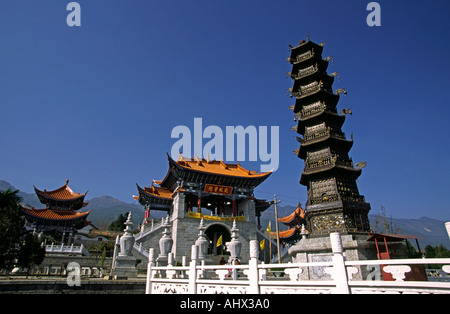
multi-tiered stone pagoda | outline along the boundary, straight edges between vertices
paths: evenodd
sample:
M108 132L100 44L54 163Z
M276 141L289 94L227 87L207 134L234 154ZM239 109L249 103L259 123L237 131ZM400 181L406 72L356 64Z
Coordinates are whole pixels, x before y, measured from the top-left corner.
M309 239L303 239L291 248L290 253L299 261L313 261L324 258L329 234L333 232L338 232L345 236L344 245L350 250L347 254L350 259L364 259L373 252L366 240L370 227L368 216L370 206L359 192L356 181L361 174L361 165L356 168L349 156L349 152L353 144L353 135L349 138L341 131L347 114L351 113L350 109L337 110L337 105L342 93L347 94L343 88L333 91L332 87L336 73L328 74L327 69L331 57L322 59L323 44L316 44L308 39L307 41L302 40L297 47L291 47L291 56L287 59L292 65L292 70L289 74L294 80L293 88L289 90L296 103L290 107L294 113L294 120L299 122L292 129L300 135L296 138L300 142L300 146L295 152L297 156L305 161L299 184L307 186L308 200L305 207L305 217L309 234Z
M361 232L366 232L370 230L368 215L370 207L358 190L356 180L361 174L361 169L355 167L348 154L353 144L353 135L349 140L341 129L345 120L345 114L350 111L344 108L339 115L336 107L341 93L347 93L343 90L332 91L332 84L337 73L327 74L329 59L322 59L323 44L316 44L309 40L300 42L299 46L293 48L289 60L292 65L292 72L288 74L295 80L291 95L297 99L292 107L295 115L295 120L299 122L293 129L303 137L296 137L300 143L300 148L294 152L305 161L305 167L301 175L300 184L307 186L308 198L306 206L306 217L311 236L327 235L332 232L350 233Z

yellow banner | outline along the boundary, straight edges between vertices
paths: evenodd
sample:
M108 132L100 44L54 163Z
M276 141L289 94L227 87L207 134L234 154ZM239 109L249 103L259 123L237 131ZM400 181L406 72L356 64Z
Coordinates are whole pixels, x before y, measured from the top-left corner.
M223 217L206 215L201 213L188 212L187 215L188 217L193 218L201 219L202 217L204 220L223 221L235 221L233 220L240 221L245 221L246 219L246 217L245 216L227 217Z

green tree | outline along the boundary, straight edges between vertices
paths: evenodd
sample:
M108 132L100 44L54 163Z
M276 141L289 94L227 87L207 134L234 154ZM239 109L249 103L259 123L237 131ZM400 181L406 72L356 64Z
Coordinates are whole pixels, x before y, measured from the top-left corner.
M40 246L39 242L31 233L26 231L19 203L22 199L16 194L20 191L12 191L9 189L5 191L0 191L0 269L10 270L15 266L25 268L29 268L34 265L42 263L45 253L45 249Z
M124 223L126 222L127 218L127 213L123 214L120 214L117 220L113 222L108 226L108 230L113 231L123 231L125 228Z
M435 246L427 245L425 248L425 256L428 258L450 258L450 250L449 250L442 244L438 245L440 246Z
M37 237L34 236L29 232L24 235L22 239L22 244L19 249L17 258L17 262L16 266L23 268L28 268L27 275L32 266L41 264L45 256L45 249L41 245Z

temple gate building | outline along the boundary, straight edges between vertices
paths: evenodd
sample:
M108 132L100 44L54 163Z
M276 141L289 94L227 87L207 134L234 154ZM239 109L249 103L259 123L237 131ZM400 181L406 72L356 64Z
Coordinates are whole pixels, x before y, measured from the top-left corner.
M86 220L91 210L84 212L80 210L89 204L83 201L87 193L82 194L73 192L68 185L69 180L67 180L65 185L57 189L50 191L45 190L40 190L34 187L35 192L42 204L47 206L42 209L37 209L33 207L21 207L22 211L35 233L47 233L53 231L61 232L61 244L72 244L74 237L78 230L92 223Z
M164 179L160 181L154 180L150 187L141 187L137 184L139 195L134 197L140 204L144 205L146 213L140 234L136 235L136 243L147 249L158 247L158 242L162 235L162 228L151 223L149 218L152 210L166 211L171 225L171 236L173 240L172 252L177 260L181 260L181 256L190 256L191 247L198 238L200 222L203 218L204 232L210 244L208 250L208 262L219 263L218 257L225 254L225 243L231 241L231 230L235 220L240 234L242 246L242 257L245 262L249 259L248 245L250 240L257 240L256 229L261 213L270 206L271 202L255 199L253 195L253 190L271 175L271 172L261 173L243 168L239 163L235 164L225 163L221 161L194 158L194 160L180 156L176 162L168 155L168 170Z

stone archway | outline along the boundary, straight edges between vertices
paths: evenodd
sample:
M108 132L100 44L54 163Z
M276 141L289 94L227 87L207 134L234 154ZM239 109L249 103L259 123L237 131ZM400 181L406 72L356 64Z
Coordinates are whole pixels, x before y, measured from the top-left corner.
M205 231L205 233L210 243L208 251L208 255L216 255L214 256L223 255L230 255L225 249L225 243L231 241L231 233L229 229L226 225L218 223L214 223L209 225ZM222 245L217 248L217 242L221 235L222 237Z

